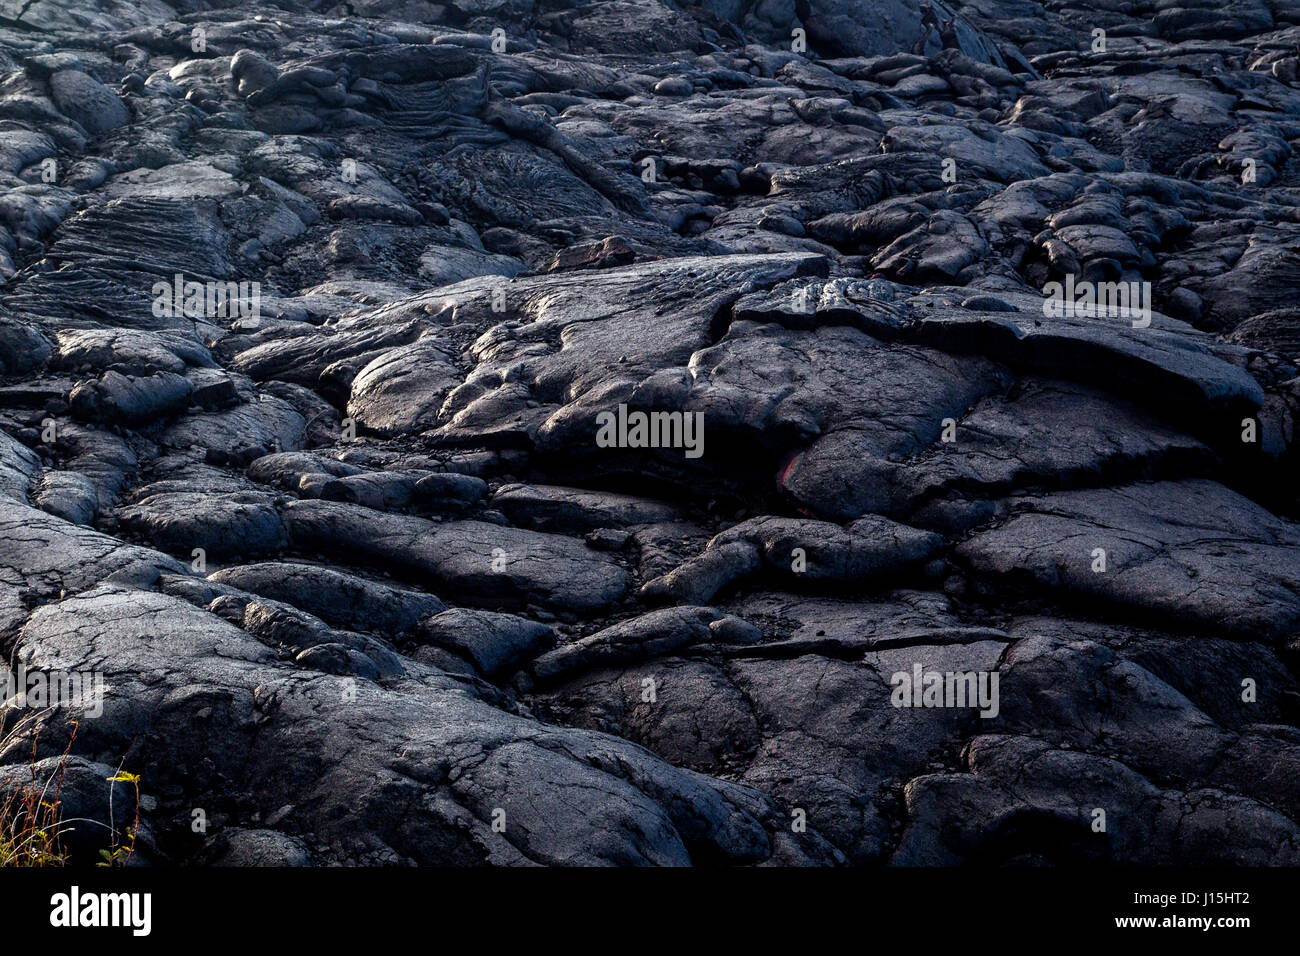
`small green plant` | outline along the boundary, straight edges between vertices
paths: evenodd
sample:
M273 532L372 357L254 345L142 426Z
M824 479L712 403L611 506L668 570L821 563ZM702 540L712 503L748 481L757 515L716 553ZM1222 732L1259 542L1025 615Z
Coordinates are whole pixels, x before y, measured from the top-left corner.
M116 775L106 778L111 783L128 783L133 786L135 799L135 812L133 824L126 830L126 840L119 844L117 831L115 825L112 832L112 847L108 849L101 848L99 852L102 860L95 865L101 867L126 866L134 852L136 839L139 830L140 804L140 776L119 769ZM110 819L113 819L112 810L112 792L110 789Z
M78 823L105 827L101 821L64 817L61 797L69 759L79 726L73 720L67 745L54 770L43 781L37 766L39 727L32 735L30 763L30 780L9 788L0 797L0 867L61 867L69 865L69 853L63 845L63 837ZM99 850L101 860L97 866L126 866L135 852L140 823L140 776L119 769L117 774L106 779L111 783L128 783L134 788L135 808L133 824L125 830L125 839L119 842L119 833L113 825L113 790L109 794L111 848ZM0 737L0 753L15 741L39 718L38 714L28 717Z

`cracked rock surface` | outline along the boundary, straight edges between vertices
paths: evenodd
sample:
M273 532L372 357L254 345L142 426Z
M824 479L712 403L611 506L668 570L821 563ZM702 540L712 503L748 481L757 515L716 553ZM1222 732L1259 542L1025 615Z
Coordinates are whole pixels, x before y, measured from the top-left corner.
M66 763L68 809L105 825L73 831L74 861L127 825L98 782L120 768L141 775L141 825L133 862L160 865L599 865L1300 864L1300 85L1300 3L1204 4L924 0L668 0L232 3L0 0L0 646L8 675L93 674L94 686L39 702L19 692L0 702L0 791ZM1051 310L1052 287L1124 290L1122 310Z

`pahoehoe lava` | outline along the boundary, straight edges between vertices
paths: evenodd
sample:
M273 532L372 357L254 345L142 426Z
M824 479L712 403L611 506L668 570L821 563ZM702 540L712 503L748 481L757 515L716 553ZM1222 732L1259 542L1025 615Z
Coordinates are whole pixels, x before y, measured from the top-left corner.
M162 865L491 864L926 865L964 863L1300 864L1300 118L1300 0L595 0L281 0L0 0L0 646L12 694L0 709L0 794L62 765L68 815L112 824L106 779L122 768L141 777L136 861ZM38 701L17 676L93 674L95 683ZM76 825L71 858L94 857L112 828Z

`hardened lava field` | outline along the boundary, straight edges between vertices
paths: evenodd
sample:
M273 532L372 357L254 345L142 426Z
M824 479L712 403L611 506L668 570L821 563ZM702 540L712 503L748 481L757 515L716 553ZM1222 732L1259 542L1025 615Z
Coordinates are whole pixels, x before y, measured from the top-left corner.
M171 864L1300 864L1300 467L1300 2L832 0L330 1L239 4L152 0L0 0L0 650L9 666L0 738L0 797L57 776L67 819L66 860Z

